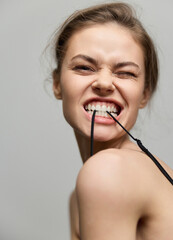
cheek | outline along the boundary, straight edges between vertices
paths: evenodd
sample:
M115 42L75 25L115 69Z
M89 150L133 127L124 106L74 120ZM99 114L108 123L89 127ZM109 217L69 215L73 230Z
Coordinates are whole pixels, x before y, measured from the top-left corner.
M62 102L63 114L67 122L72 126L73 118L72 116L76 113L75 112L73 108L74 106L74 99L72 94L71 93L70 89L68 87L66 88L62 88Z
M69 105L70 105L73 103L75 103L75 105L73 105L73 109L76 105L76 104L80 104L80 102L84 95L89 85L90 85L91 79L89 78L74 74L70 71L66 70L62 75L61 80L61 86L62 98L65 103Z
M143 85L139 85L135 83L136 84L127 84L127 88L123 88L121 93L126 103L126 109L125 113L128 114L125 116L128 116L125 121L127 121L125 124L127 128L128 129L130 130L134 125L136 122L138 115L139 110L140 108L140 104L142 99L143 93Z
M70 74L65 73L67 74L62 74L61 79L61 88L62 96L63 104L66 104L67 105L71 103L74 99L74 93L76 93L72 90L75 89L76 89L75 83L76 82L72 80L74 79L70 76Z
M80 83L75 76L75 79L74 76L71 74L65 73L61 78L61 85L62 99L63 113L66 120L73 128L76 120L74 119L78 119L78 115L80 102L80 99L82 95L82 87Z
M131 102L132 107L137 108L137 110L140 106L140 105L142 98L143 94L143 90L135 89L135 87L130 95L129 93L129 105Z
M72 115L72 111L73 112L75 111L73 110L75 98L74 99L73 91L71 91L72 87L66 82L62 81L61 90L62 88L62 101L63 113L66 120L69 124L71 124L71 120L70 120Z
M144 85L142 82L135 82L127 81L123 83L122 82L119 86L119 89L121 93L122 96L126 102L127 105L132 108L139 108L140 104L141 101L143 97L143 93Z

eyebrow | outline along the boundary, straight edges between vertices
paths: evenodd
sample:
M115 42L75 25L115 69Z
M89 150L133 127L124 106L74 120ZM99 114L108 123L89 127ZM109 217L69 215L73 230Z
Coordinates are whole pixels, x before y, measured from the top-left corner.
M98 61L91 57L87 55L79 54L75 56L70 60L76 60L74 59L80 58L91 63L95 65L98 65ZM139 69L141 68L137 65L137 64L133 62L128 61L126 62L120 62L116 64L113 65L113 67L117 69L120 68L128 66L133 66Z
M119 68L129 66L133 66L139 69L141 68L136 64L137 63L126 61L128 62L122 62L115 64L114 65L115 68Z
M87 55L79 54L75 56L70 60L76 60L74 59L80 58L89 62L95 65L99 64L98 63L98 61Z

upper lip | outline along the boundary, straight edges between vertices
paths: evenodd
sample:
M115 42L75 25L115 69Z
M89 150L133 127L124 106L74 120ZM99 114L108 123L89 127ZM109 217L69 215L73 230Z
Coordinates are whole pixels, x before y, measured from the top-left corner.
M97 101L104 102L114 103L116 105L120 107L120 109L124 109L123 108L122 104L118 101L112 98L104 98L98 97L95 97L87 99L84 103L84 106L88 104L93 101Z

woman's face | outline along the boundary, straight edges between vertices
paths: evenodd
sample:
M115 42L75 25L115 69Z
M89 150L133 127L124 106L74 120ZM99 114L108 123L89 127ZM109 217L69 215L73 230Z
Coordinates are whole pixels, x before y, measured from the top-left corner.
M102 25L98 24L83 29L74 34L69 40L66 54L62 66L60 78L60 85L64 116L69 124L74 128L74 131L90 138L91 120L93 109L96 108L95 126L94 131L95 140L102 141L107 141L119 138L125 134L121 127L114 122L113 119L106 115L106 110L111 111L126 129L131 129L136 120L139 108L143 108L147 102L148 98L148 94L144 90L145 73L143 52L139 44L134 40L130 31L114 23L108 23ZM56 91L56 87L54 84L54 91Z

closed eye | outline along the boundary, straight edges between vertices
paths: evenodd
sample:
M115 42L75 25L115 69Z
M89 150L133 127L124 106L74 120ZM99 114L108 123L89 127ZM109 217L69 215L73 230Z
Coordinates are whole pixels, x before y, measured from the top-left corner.
M86 71L92 71L93 73L94 69L88 66L84 65L78 65L74 67L73 70L77 70L85 72Z
M137 77L135 73L131 72L118 72L114 74L121 78L136 78Z

